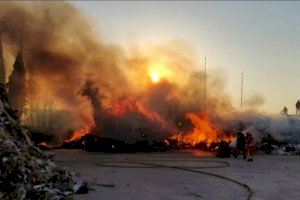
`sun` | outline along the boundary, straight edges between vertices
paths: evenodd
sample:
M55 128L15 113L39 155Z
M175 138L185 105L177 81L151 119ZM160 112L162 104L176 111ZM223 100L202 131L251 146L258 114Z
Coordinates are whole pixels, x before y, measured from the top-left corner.
M148 69L148 73L150 80L153 84L156 84L163 80L168 79L171 77L171 73L167 66L162 63L154 63L150 65Z
M154 83L158 83L160 79L160 76L158 72L156 71L154 71L151 75L151 81Z

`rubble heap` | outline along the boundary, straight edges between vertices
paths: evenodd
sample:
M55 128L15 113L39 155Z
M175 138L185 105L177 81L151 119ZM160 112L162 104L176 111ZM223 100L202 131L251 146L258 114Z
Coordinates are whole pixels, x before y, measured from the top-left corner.
M69 172L65 169L61 169L55 165L52 159L33 144L28 135L29 133L25 128L21 126L19 121L18 112L10 107L7 100L7 95L5 91L4 86L0 83L0 199L62 199L76 193L83 193L88 192L87 182L83 181L73 173Z

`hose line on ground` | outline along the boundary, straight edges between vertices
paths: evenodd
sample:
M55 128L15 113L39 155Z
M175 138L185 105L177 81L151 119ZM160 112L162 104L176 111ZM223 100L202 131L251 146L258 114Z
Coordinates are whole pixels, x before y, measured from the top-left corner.
M177 166L167 165L157 164L145 162L146 161L151 161L153 160L142 160L144 161L139 160L127 159L127 161L115 161L105 162L100 164L96 163L94 165L102 167L126 168L157 168L167 168L185 171L212 176L226 180L236 184L242 187L247 190L248 194L246 200L251 200L251 199L253 195L253 190L246 184L232 178L217 174L205 171L199 170L197 169L208 169L212 168L229 167L230 165L228 162L224 161L199 160L195 160L198 162L203 162L208 163L206 162L215 163L221 163L221 165L196 167L189 167ZM154 160L153 161L165 161L180 162L187 161L185 160L156 160L158 159ZM126 164L138 164L136 165L116 165L116 163Z

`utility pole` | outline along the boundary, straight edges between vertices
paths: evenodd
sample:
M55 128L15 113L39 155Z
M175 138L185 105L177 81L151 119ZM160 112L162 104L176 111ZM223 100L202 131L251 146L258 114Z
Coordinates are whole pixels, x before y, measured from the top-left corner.
M206 111L206 91L207 87L206 89L207 85L206 87L207 83L206 84L207 80L207 75L206 62L206 58L205 56L204 71L204 92L203 99L204 97L203 103L204 107L204 111Z
M241 73L241 100L240 105L242 110L243 108L243 83L244 79L243 81L244 75L244 73Z

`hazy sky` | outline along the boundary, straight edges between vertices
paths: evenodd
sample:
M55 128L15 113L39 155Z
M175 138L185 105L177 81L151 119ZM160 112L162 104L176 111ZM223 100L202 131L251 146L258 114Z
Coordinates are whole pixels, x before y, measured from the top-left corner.
M107 41L120 44L125 47L135 44L166 43L177 39L182 40L194 46L200 59L206 55L208 59L208 68L224 68L228 79L227 90L231 96L235 106L239 107L240 91L240 72L245 73L245 98L258 94L264 97L265 103L260 110L274 113L278 113L285 104L291 112L295 112L295 101L300 98L300 2L272 2L268 1L264 2L253 1L249 2L236 2L218 1L210 2L196 1L190 2L182 1L171 2L151 1L147 2L137 1L130 2L78 1L73 3L78 7L83 9L98 24L101 31L101 37Z

